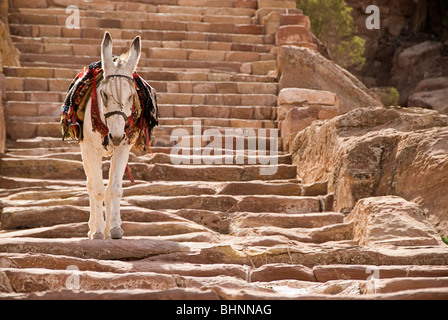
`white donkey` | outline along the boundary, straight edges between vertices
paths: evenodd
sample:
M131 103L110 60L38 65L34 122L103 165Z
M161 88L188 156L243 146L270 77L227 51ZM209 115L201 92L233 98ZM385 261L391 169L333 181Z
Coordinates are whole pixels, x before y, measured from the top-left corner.
M140 59L141 51L141 42L140 37L136 37L133 42L126 58L112 58L112 40L110 34L106 32L102 43L101 54L104 79L97 87L96 96L93 92L87 104L83 128L83 139L80 143L90 202L89 239L103 239L107 238L122 239L123 231L121 227L120 206L120 201L123 194L122 183L124 173L128 162L129 154L133 144L126 136L125 129L127 121L132 115L134 98L137 94L132 76ZM107 136L103 137L98 131L93 131L92 118L92 99L97 100L99 115L102 121L107 127ZM111 156L111 164L108 184L106 188L103 183L102 158L106 156ZM103 200L106 209L105 219L103 212Z

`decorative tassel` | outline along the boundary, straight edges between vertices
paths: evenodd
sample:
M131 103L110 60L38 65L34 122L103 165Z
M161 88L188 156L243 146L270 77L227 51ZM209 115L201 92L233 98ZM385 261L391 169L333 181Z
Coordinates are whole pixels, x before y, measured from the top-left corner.
M126 172L132 184L136 183L135 182L134 178L133 178L131 170L129 166L129 164L127 164L126 168Z

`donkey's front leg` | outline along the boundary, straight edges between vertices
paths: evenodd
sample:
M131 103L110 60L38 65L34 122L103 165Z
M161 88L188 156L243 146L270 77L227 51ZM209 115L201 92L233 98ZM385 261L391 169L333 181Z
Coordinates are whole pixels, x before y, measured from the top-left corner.
M120 239L123 237L123 231L121 227L120 205L120 201L123 195L123 190L122 186L123 176L128 162L130 147L126 145L124 145L115 148L111 163L108 185L106 189L105 201L106 209L106 223L105 234L107 238Z
M82 145L82 156L84 165L84 169L87 177L87 182L90 204L90 208L89 231L88 235L89 239L104 239L104 232L105 224L103 210L103 203L105 194L105 190L103 182L102 169L102 154L93 148Z

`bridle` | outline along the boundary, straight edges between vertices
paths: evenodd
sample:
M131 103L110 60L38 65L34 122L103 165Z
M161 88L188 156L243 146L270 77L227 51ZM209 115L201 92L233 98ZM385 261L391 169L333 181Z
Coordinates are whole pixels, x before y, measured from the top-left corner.
M115 110L117 111L112 111L105 114L104 115L106 120L110 117L115 115L119 115L123 117L126 123L127 123L130 117L132 117L132 113L131 116L127 116L124 112L120 110ZM131 77L124 75L115 74L113 75L108 75L105 79L106 82L108 79L115 78L119 77L124 78L132 82L132 85L134 85L134 79ZM116 101L120 106L121 109L123 109L123 105L120 100L119 98L118 102L116 99ZM104 99L103 95L101 95L103 101L103 105L106 105Z
M109 129L106 124L102 121L98 106L98 100L96 92L97 88L96 77L99 72L98 70L94 69L92 97L91 115L92 121L92 130L100 133L103 139L103 145L106 150L109 143ZM126 136L130 139L134 133L136 125L134 115L137 117L136 111L135 100L133 102L132 111L130 116L127 116L122 110L124 105L119 101L117 101L121 108L121 110L117 110L109 112L104 115L105 120L114 115L118 115L122 116L125 120L125 132ZM108 75L105 79L106 82L109 78L118 77L124 78L132 82L132 87L134 87L135 83L133 78L125 75L113 74L115 75ZM100 87L101 98L104 106L106 105L104 95L101 93L103 92ZM104 85L105 81L101 84Z

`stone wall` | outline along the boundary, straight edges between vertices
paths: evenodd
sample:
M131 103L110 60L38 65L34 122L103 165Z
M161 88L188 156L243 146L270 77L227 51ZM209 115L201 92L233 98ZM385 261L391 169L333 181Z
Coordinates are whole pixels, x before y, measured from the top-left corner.
M4 112L4 105L3 103L6 99L6 79L3 73L3 66L20 66L19 51L15 47L11 39L9 30L8 21L7 14L8 16L8 0L0 0L0 154L5 153L6 129L5 119Z

